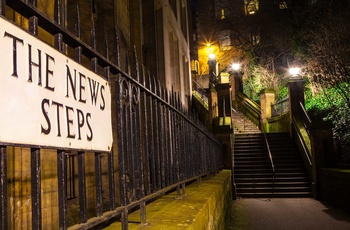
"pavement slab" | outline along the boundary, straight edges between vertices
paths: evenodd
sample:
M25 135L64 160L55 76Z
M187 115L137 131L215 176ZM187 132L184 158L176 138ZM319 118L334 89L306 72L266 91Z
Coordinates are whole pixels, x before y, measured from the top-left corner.
M350 214L329 206L311 198L275 198L271 199L239 199L233 202L233 206L231 214L231 219L227 230L309 230L350 230Z

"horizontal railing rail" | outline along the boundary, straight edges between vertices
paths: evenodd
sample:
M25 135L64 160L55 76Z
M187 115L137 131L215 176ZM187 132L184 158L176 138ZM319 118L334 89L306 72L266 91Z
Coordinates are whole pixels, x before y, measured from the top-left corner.
M271 106L272 117L278 116L283 114L289 111L289 98L285 98L275 103L272 103Z
M300 108L300 112L299 117L292 116L292 136L294 137L297 144L302 155L303 160L308 172L309 178L313 181L315 181L312 170L312 165L311 154L307 144L306 145L307 140L304 139L308 137L308 141L310 141L310 134L309 129L311 125L312 121L311 120L307 114L302 102L299 102ZM301 133L301 129L305 130L304 135Z
M261 112L260 106L256 103L248 98L247 96L243 94L238 92L236 95L237 97L240 101L242 105L240 110L248 117L261 129L261 124L260 120Z
M223 166L222 145L214 135L206 130L205 126L182 104L179 93L167 90L156 78L139 70L136 48L129 59L129 53L125 54L125 69L121 68L119 37L115 34L116 50L113 60L107 55L110 48L105 41L105 55L96 50L97 41L94 21L91 22L91 45L86 44L81 38L79 8L79 2L77 0L74 31L70 31L64 24L62 9L66 1L54 1L53 21L36 7L36 1L0 0L0 14L3 19L13 21L6 12L16 13L28 21L27 32L40 40L39 30L43 30L53 36L53 48L70 58L68 50L74 50L74 60L81 65L87 58L91 63L90 70L108 81L111 93L111 108L113 145L110 151L95 151L89 152L83 149L67 148L56 148L51 146L19 145L15 143L0 143L0 201L1 229L15 228L17 223L27 223L26 228L39 229L53 228L64 229L85 229L94 228L116 217L121 220L123 230L128 228L128 213L137 208L141 210L140 223L146 224L146 203L176 188L179 196L183 195L187 183L220 170ZM16 190L31 191L19 194ZM106 121L99 121L103 126ZM23 208L28 203L29 209ZM49 213L59 213L54 215L50 216Z

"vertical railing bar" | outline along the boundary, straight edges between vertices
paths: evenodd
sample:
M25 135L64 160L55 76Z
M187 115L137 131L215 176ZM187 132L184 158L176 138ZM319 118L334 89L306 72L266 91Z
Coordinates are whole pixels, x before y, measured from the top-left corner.
M66 161L64 163L64 168L61 170L65 170L64 171L62 175L66 178L63 179L67 182L63 185L68 186L68 169L70 173L71 172L76 172L74 171L74 167L73 158L69 155L67 156L65 156ZM75 196L74 180L70 179L72 180L69 180L69 198L71 198ZM68 197L68 192L67 190L63 190L66 197L66 200ZM61 167L63 166L59 166L57 167ZM65 158L61 159L64 160L64 159ZM73 195L73 196L71 195L72 193ZM63 155L62 157L64 157ZM69 170L68 168L69 166Z
M54 19L57 24L61 26L62 24L62 15L61 4L61 0L56 0L54 4L55 4L54 9ZM54 35L54 46L58 51L63 53L64 51L63 39L63 35L60 33Z
M96 36L95 19L93 18L92 17L91 22L92 23L90 36L91 41L90 42L91 46L95 51L96 49Z
M128 75L130 75L130 64L129 55L129 51L126 52L125 63L125 70Z
M126 186L126 172L125 163L126 165L124 153L126 143L125 142L124 132L125 124L123 123L124 119L123 102L123 92L122 87L123 82L120 76L116 78L117 83L116 90L116 97L117 95L116 103L117 113L116 111L117 116L117 120L118 142L118 151L119 173L119 179L120 197L120 201L121 205L125 205L127 204L127 200L126 193L127 195Z
M165 130L164 127L164 107L162 103L160 102L158 102L159 114L159 124L158 128L159 138L159 151L160 161L161 179L161 188L165 188L166 186L165 160L164 141ZM160 92L163 90L159 89L159 93ZM160 96L162 97L161 93Z
M172 133L171 125L170 110L168 106L166 108L166 112L167 130L167 157L168 179L169 186L170 185L174 183L173 178L173 169L174 167L172 157L173 152L172 151L172 147L171 143L172 143L171 137L172 139L171 131ZM167 100L169 100L168 95L167 96ZM169 101L168 102L169 104Z
M149 128L149 132L148 134L149 136L148 141L149 145L150 171L150 183L151 181L150 190L151 192L155 192L157 187L156 184L157 177L156 176L156 170L155 151L155 133L154 118L155 114L153 104L153 99L151 95L147 98L148 107L149 110L148 115ZM149 87L151 91L152 89L151 80L150 82L149 80Z
M40 149L34 148L32 149L31 150L31 183L32 205L32 228L34 229L38 229L38 230L42 229L42 220L41 193L41 176L40 155Z
M54 46L58 51L63 53L64 51L63 39L63 35L60 33L56 34L54 36Z
M128 177L128 183L129 187L128 188L130 192L129 202L134 201L136 193L135 189L136 189L135 164L136 153L135 152L135 145L134 147L133 142L135 135L135 131L133 123L134 119L133 112L132 110L133 104L132 86L130 82L127 82L127 102L125 106L125 112L124 117L125 121L124 124L126 128L124 132L125 132L126 140L126 149L124 152L126 163L126 173ZM126 154L129 153L131 154Z
M114 36L115 42L114 40L115 44L114 49L115 60L115 64L119 67L120 67L120 44L117 27L116 26L114 27L115 33L115 38Z
M109 60L109 46L107 33L105 29L104 30L104 34L105 46L106 50L105 48L106 55L106 59Z
M6 7L5 9L6 4L6 0L0 0L0 14L1 16L5 16L6 12Z
M91 71L95 72L96 73L97 73L98 63L98 59L95 57L91 59Z
M61 4L61 0L55 0L54 14L54 18L55 22L59 25L62 25L62 15Z
M76 6L76 10L75 14L76 13L74 30L75 34L78 38L81 38L81 28L80 23L81 25L80 16L80 12L79 1L77 1Z
M148 118L147 107L148 109L147 102L147 95L145 91L142 94L142 98L143 122L142 120L143 128L143 138L144 136L143 142L144 162L145 167L144 165L145 177L146 177L145 182L146 187L145 188L145 194L150 194L150 183L151 185L150 176L150 172L149 153L149 137L148 122Z
M136 46L134 46L133 55L134 53L133 58L133 70L132 74L134 79L138 82L140 82L139 75L139 68L138 64L137 55Z
M177 176L177 182L180 182L181 178L181 168L180 164L181 154L181 116L174 112L175 120L175 124L176 128L175 129L175 138L176 147L175 145L176 163L177 173L176 178ZM175 105L176 109L178 109L178 105L176 97L176 94L172 89L174 107ZM180 187L178 187L180 193Z
M110 210L114 210L116 207L115 186L114 177L114 162L113 151L110 151L108 154L108 171L109 189L109 208Z
M80 218L80 223L86 223L87 221L87 212L86 195L87 197L86 190L86 181L85 162L85 153L81 151L79 151L78 154L78 167L79 187L79 198Z
M98 217L103 215L103 208L102 189L102 178L101 159L101 153L97 152L95 154L95 180L96 198L96 213Z
M157 98L152 98L152 106L151 106L153 110L153 136L154 156L154 169L155 169L154 173L155 181L154 180L155 188L154 192L155 191L161 188L161 184L160 186L161 180L160 168L159 139L159 134L158 130L159 124L159 115ZM154 76L153 79L153 91L156 95L157 93L157 88Z
M66 204L66 198L67 200L66 191L67 176L66 165L66 155L64 151L60 150L58 150L57 154L57 158L58 188L58 195L59 215L59 229L67 229L66 214L67 209Z
M0 146L0 216L0 229L8 229L8 198L7 185L8 181L7 174L7 150L6 146Z
M133 141L133 151L134 155L133 164L133 168L135 179L135 186L137 194L135 194L137 199L144 198L143 173L143 168L142 159L143 161L141 143L142 142L141 138L140 113L140 95L139 86L132 84L131 97L133 118L134 116L133 123L134 136ZM133 71L134 79L139 83L139 67L138 63L137 56L136 46L134 46L134 62Z
M108 151L108 176L109 202L109 210L114 210L116 207L115 187L114 174L114 160L113 153L112 149L109 153ZM110 74L110 67L108 66L104 68L104 75L105 79L107 79L109 83L110 86L112 78Z
M171 154L170 141L170 131L169 124L170 126L169 117L169 110L168 103L169 103L167 95L167 91L165 89L165 85L163 88L163 92L164 98L167 103L164 107L165 129L165 145L166 163L167 178L166 182L166 186L168 186L172 184L171 175L172 177L172 167L170 158Z
M77 4L75 6L75 16L74 25L74 29L75 37L76 35L79 39L81 37L80 22L80 14L79 1L77 1Z
M146 204L143 200L143 202L141 202L140 207L140 219L141 225L145 225L147 223L146 220Z
M35 16L31 16L33 17L30 17L28 21L29 27L29 31L33 36L38 37L38 18Z
M122 228L122 230L128 230L128 209L126 209L122 212L121 216Z
M159 114L160 112L158 108L158 104L157 99L153 99L154 117L154 137L155 161L156 171L154 172L156 175L156 184L157 190L161 188L161 178L162 180L160 169L161 171L160 151L159 147L160 143L159 124Z
M82 62L82 47L78 46L80 47L76 47L75 50L75 54L74 59L77 63L81 64Z
M116 92L117 99L116 102L117 111L117 115L118 145L118 152L119 172L120 204L124 207L127 203L127 180L126 176L127 176L126 166L125 151L127 147L126 139L124 130L124 128L126 132L126 126L124 117L126 116L124 108L124 101L122 100L127 100L127 95L122 95L125 93L123 89L123 80L120 76L116 78L117 83ZM121 215L122 230L128 230L128 209L124 209Z

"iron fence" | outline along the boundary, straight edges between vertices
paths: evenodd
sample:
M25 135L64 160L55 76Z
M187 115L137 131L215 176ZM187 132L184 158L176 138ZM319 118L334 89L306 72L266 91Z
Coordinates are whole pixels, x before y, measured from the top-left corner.
M278 116L283 114L289 111L289 99L287 98L285 98L273 104L271 104L271 107L272 117Z
M29 20L28 32L39 39L38 32L39 28L52 35L55 48L64 54L73 49L75 62L82 63L85 58L91 61L90 69L109 82L112 96L112 116L113 146L111 151L87 152L81 149L59 149L48 146L17 145L10 143L0 143L0 229L13 229L16 221L22 217L21 224L26 223L26 227L34 229L53 228L66 229L70 227L76 229L85 229L94 227L114 218L121 220L123 229L127 229L129 212L137 208L141 210L140 223L146 224L145 206L147 202L175 188L179 196L184 192L186 183L200 178L220 169L223 165L221 144L182 104L178 93L165 89L157 79L140 71L135 49L130 63L128 54L125 58L125 72L120 67L120 56L117 32L114 38L116 45L114 58L110 58L108 42L105 42L105 55L100 54L96 49L95 21L91 22L91 44L87 45L80 38L80 27L79 5L76 6L76 22L74 34L68 31L61 23L64 1L55 1L54 20L50 19L37 9L35 0L28 1L14 0L8 1L0 0L0 16L6 19L6 12L12 10ZM21 171L24 164L30 174L18 176L16 169ZM17 157L26 158L18 169L15 162ZM23 206L31 207L24 214ZM46 167L47 162L54 162L50 167ZM18 207L13 204L17 200ZM22 191L28 189L27 193Z

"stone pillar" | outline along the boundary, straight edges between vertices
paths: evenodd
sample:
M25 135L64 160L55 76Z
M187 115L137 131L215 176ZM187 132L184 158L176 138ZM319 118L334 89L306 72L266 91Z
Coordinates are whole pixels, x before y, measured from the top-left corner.
M212 130L213 120L216 117L218 117L218 98L216 90L213 87L210 89L208 101L209 111L209 120L210 124L209 129Z
M271 104L273 104L275 101L275 94L274 90L270 89L265 89L260 92L260 98L261 114L261 118L264 120L272 117L272 113Z
M211 58L210 58L208 62L209 70L209 88L214 87L217 82L217 78L216 74L217 76L216 67L217 63L215 59Z
M236 94L239 92L243 93L243 92L242 73L239 71L235 71L230 75L231 83L231 95L232 105L236 110L237 108Z
M272 117L272 113L271 104L275 102L275 94L274 90L270 89L265 89L260 92L260 101L261 113L262 125L266 132L268 132L268 126L267 119Z
M330 122L313 122L310 128L311 153L312 159L313 170L312 174L314 183L312 190L314 198L318 198L319 197L317 193L318 189L318 174L321 168L327 167L330 162L327 162L327 160L331 160L335 156L329 155L333 153L332 148L333 144L333 140L332 123Z

